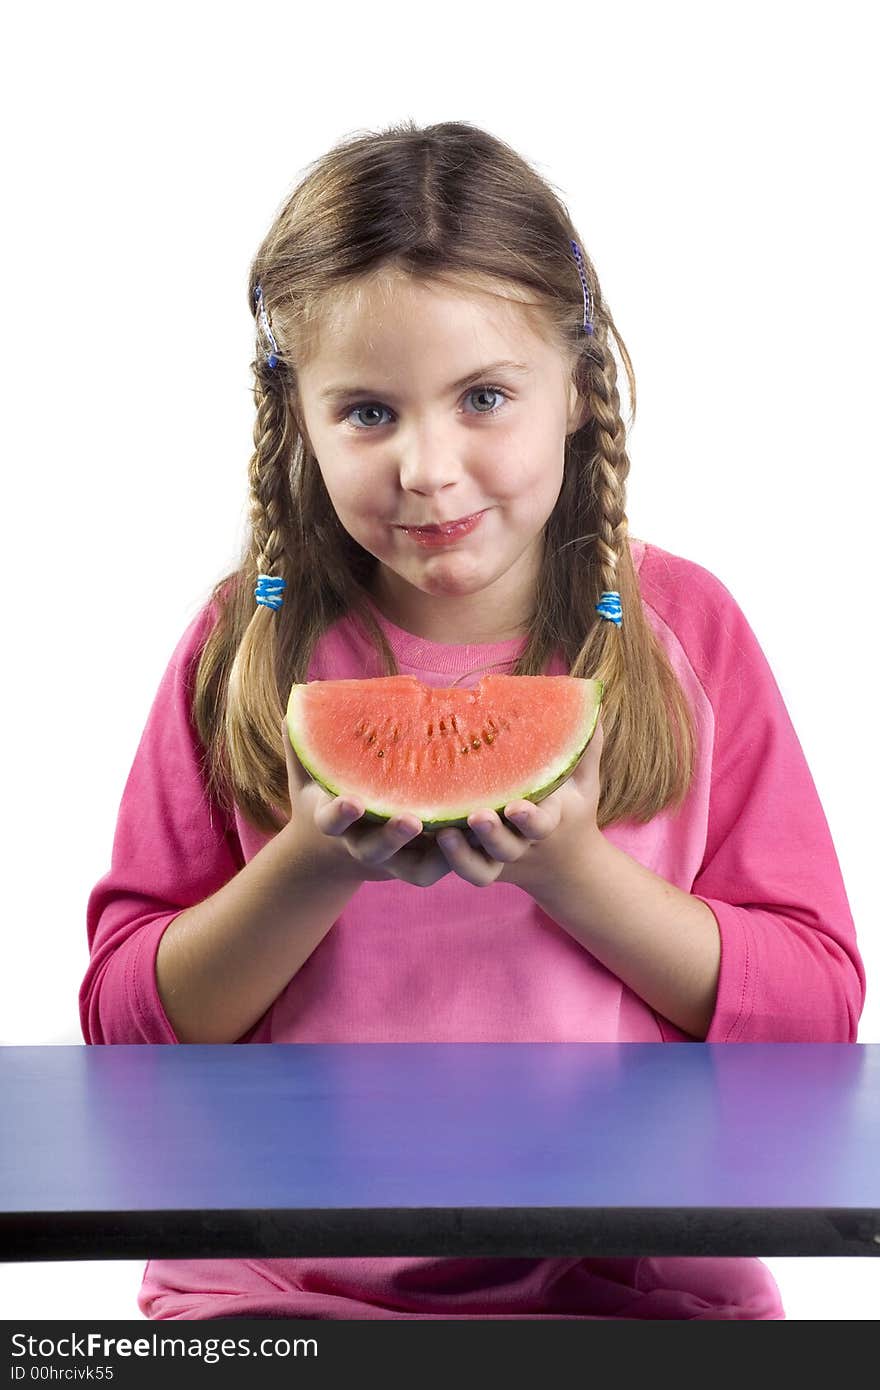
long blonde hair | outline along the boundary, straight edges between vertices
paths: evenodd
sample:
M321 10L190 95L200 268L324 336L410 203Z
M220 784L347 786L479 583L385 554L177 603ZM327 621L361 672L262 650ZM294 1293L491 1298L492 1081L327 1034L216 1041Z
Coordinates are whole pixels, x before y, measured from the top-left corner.
M218 615L197 662L193 710L211 794L269 834L279 829L291 814L280 725L292 683L306 681L311 653L328 628L346 614L357 620L373 642L384 674L397 674L396 659L367 602L376 559L346 533L335 514L304 428L297 393L297 366L307 362L323 312L369 279L393 270L427 281L515 298L571 363L572 377L588 410L587 420L566 439L562 488L544 531L543 556L526 644L511 674L540 675L560 648L571 675L597 677L605 683L599 827L627 818L645 823L665 807L680 805L692 783L696 737L687 698L660 644L645 619L628 542L625 486L629 468L611 337L625 366L634 421L635 383L631 360L602 295L598 277L563 203L547 183L505 142L466 122L448 122L420 128L407 120L380 131L356 134L317 160L279 210L253 261L247 289L256 324L254 451L250 461L250 532L239 568L219 581L211 592ZM285 578L284 604L277 612L254 602L257 573ZM592 301L593 336L583 334L584 297L570 239L579 241ZM278 366L270 368L254 299L259 284L277 348ZM594 608L603 590L621 594L622 626L600 619Z

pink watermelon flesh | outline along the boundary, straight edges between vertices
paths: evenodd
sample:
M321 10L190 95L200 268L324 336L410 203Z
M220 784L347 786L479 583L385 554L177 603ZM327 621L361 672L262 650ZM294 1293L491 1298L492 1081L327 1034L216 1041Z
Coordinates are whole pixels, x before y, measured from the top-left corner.
M424 831L431 834L446 826L466 826L467 816L479 808L491 807L499 813L513 800L541 801L570 776L597 726L604 688L602 681L564 676L485 676L473 689L428 687L409 674L369 679L314 681L292 686L286 716L290 740L304 769L332 796L356 796L365 806L364 819L381 822L406 812L420 817Z

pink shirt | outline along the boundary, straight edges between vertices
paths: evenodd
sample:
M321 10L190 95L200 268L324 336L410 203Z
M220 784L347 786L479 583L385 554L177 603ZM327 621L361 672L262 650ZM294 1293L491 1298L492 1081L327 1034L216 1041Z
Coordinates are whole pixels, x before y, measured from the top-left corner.
M721 964L716 1007L706 1041L855 1041L866 986L853 923L830 831L795 731L758 641L730 593L709 570L632 538L644 612L690 698L699 735L696 773L684 807L643 824L621 821L602 832L620 849L710 907L720 924ZM451 873L428 890L395 881L362 884L319 946L241 1042L518 1041L682 1041L688 1037L647 1005L512 884L476 888ZM770 1275L757 1260L354 1260L150 1261L138 1302L152 1318L286 1315L293 1317L533 1316L782 1317ZM265 845L268 837L206 800L189 705L193 665L210 628L211 610L207 604L185 631L164 674L123 793L109 870L90 894L87 912L90 963L79 994L83 1034L88 1043L176 1043L156 988L155 957L161 935L178 912L212 895ZM400 666L431 686L476 684L484 669L510 671L526 639L460 648L426 641L396 627L375 610ZM383 674L363 634L346 618L324 635L313 656L307 679L359 678ZM602 1294L609 1269L615 1269L611 1303ZM546 674L567 673L559 653ZM753 1299L771 1311L741 1311Z

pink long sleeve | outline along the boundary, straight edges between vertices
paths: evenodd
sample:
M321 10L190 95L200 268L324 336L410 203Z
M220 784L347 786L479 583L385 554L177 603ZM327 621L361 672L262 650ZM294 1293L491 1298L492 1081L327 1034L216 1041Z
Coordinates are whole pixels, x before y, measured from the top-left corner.
M865 994L865 978L848 901L829 827L802 750L771 669L743 613L721 581L704 568L651 547L640 576L643 595L677 636L712 708L711 774L705 847L691 890L715 913L721 932L721 970L716 1007L706 1041L855 1041Z
M93 888L86 908L90 962L80 990L80 1017L84 1037L87 1043L173 1043L178 1042L159 999L154 976L154 957L163 931L176 914L215 893L243 864L237 843L220 809L207 801L199 772L202 749L190 719L188 702L195 656L207 629L210 611L207 607L195 618L181 638L159 685L122 797L114 839L110 871Z

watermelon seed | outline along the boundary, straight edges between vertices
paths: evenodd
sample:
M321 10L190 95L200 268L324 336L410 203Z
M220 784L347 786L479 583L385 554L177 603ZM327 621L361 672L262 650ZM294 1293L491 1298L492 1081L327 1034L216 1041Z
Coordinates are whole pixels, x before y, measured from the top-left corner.
M381 757L380 758L384 756L384 750L380 749L377 753L377 757Z
M469 750L467 744L460 749L460 750L462 754L467 754Z
M433 735L434 729L433 723L429 723L428 730L428 735L429 737Z
M491 744L495 736L484 731L484 738L486 743Z
M479 748L481 745L481 741L477 738L473 738L471 746L474 748Z

